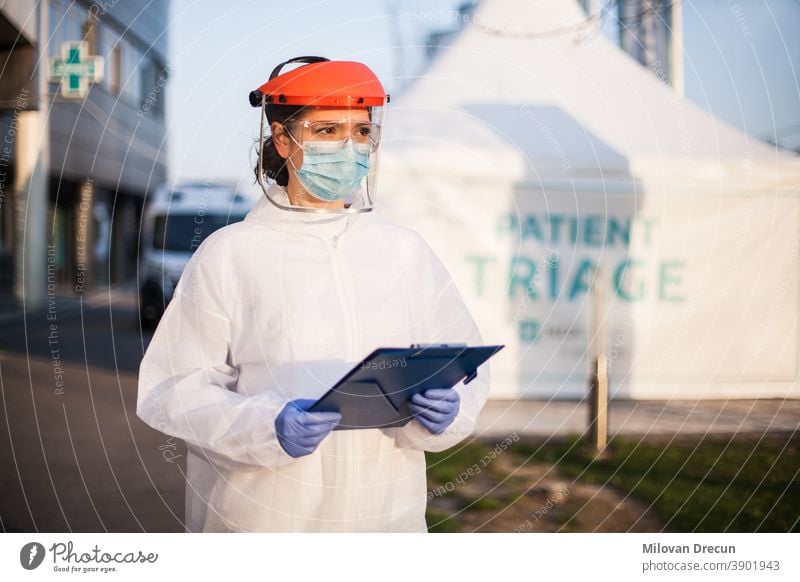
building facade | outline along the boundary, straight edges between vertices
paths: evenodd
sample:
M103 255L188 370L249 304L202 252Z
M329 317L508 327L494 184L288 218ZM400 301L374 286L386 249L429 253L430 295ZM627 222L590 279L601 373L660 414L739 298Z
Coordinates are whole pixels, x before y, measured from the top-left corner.
M34 305L43 301L45 288L80 293L92 288L126 281L135 276L139 246L138 235L143 206L148 194L167 178L165 100L168 74L167 55L168 0L97 0L93 2L66 0L9 0L0 7L0 49L5 66L0 74L0 273L0 293L13 293ZM103 57L102 73L81 98L63 96L59 80L54 81L53 60L64 56L70 63L89 60L93 56ZM64 43L83 41L81 53L67 54Z

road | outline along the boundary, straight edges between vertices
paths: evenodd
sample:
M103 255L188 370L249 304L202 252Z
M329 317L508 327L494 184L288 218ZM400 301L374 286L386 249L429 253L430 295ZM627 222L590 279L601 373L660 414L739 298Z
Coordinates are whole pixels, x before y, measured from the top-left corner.
M5 314L0 327L0 384L4 413L0 419L0 527L3 531L76 532L157 532L182 531L185 453L182 444L146 426L135 415L138 364L151 335L141 334L135 321L135 295L122 291L105 301L102 294L83 301L57 299L53 310L35 313L26 317Z

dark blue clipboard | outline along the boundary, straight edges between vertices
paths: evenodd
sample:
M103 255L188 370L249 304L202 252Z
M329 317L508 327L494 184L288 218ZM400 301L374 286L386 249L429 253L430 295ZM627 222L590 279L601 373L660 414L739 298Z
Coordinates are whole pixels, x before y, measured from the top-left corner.
M353 368L308 409L313 412L338 412L342 414L342 420L334 430L399 427L406 425L413 416L408 408L408 401L415 394L431 388L450 388L462 381L467 384L477 376L479 366L505 346L501 345L469 347L461 344L415 344L408 348L377 348Z

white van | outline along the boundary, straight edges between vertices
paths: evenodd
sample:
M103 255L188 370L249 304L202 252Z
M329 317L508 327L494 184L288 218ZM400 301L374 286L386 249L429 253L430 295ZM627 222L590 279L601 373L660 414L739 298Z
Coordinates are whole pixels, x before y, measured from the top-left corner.
M208 235L225 225L241 221L253 205L253 201L239 193L233 187L219 183L186 183L160 185L146 206L143 218L140 269L138 276L139 284L139 318L142 328L151 329L156 326L172 296L175 287L185 266L192 254Z

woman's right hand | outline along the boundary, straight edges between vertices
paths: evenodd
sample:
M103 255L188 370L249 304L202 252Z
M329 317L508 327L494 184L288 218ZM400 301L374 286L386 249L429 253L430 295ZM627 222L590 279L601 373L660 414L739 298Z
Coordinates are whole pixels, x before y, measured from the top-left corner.
M336 412L310 412L306 410L316 401L307 399L298 399L288 402L275 419L275 424L278 440L284 450L291 456L296 458L313 453L320 443L333 429L341 421L342 415Z

